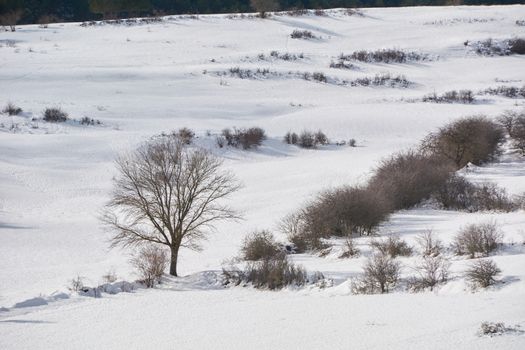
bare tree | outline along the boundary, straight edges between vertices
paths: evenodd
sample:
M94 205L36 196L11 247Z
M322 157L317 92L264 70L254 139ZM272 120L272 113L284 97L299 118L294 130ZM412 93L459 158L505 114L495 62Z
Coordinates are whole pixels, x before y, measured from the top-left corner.
M241 187L230 172L221 170L222 161L204 149L196 148L188 149L179 138L170 136L155 140L145 144L133 153L118 158L116 162L119 174L114 183L114 190L102 217L103 222L115 232L111 246L139 246L145 243L167 245L171 250L170 274L177 277L177 264L179 249L183 247L200 250L199 241L205 237L205 228L213 228L213 223L222 219L234 219L238 217L233 210L219 202Z
M261 18L266 18L266 12L278 10L279 6L279 5L278 1L274 0L250 0L250 4L252 8L258 12L259 12Z
M20 20L21 19L23 14L23 10L21 9L16 9L9 12L0 15L0 24L3 26L9 26L12 33L16 31L16 25Z

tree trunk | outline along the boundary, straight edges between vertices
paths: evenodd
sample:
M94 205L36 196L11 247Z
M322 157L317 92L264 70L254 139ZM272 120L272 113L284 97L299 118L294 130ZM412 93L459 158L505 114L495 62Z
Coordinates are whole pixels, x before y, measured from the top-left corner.
M178 256L179 246L171 246L171 252L170 271L170 275L174 276L178 276L177 273L177 264Z

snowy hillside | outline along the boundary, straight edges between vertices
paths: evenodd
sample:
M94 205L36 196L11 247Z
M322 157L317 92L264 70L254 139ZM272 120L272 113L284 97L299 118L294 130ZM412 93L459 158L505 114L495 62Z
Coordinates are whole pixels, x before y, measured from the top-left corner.
M451 277L447 283L431 291L411 293L400 287L388 294L354 295L350 288L371 252L369 236L354 239L363 254L353 259L338 258L344 239L334 239L334 250L323 257L308 253L291 255L291 259L311 271L321 271L329 286L310 285L278 291L262 291L249 287L223 287L218 279L225 261L237 255L243 238L253 230L271 229L282 242L287 237L277 230L278 221L326 188L365 183L382 158L419 144L425 136L448 123L465 116L481 114L494 118L507 110L519 112L525 108L525 95L512 98L487 93L488 88L525 86L525 55L481 55L476 52L477 43L492 38L495 43L525 35L525 5L478 7L432 7L364 9L361 15L331 9L326 16L275 16L265 19L231 16L167 17L160 23L126 25L100 24L82 26L78 23L19 26L16 32L0 32L0 108L11 102L24 110L18 117L0 113L0 349L136 349L190 349L325 349L525 349L525 213L522 209L504 213L488 211L474 213L440 210L430 204L396 212L380 229L380 234L397 234L416 248L416 236L430 229L448 246L464 225L494 220L504 233L502 247L491 256L502 271L497 285L473 292L462 275L470 262L466 257L451 255ZM109 249L111 234L100 225L101 210L109 198L116 172L114 158L161 134L184 127L196 131L196 144L211 149L244 185L228 202L243 215L243 221L219 223L204 243L202 252L182 250L179 266L181 278L168 277L158 288L116 294L104 293L101 298L81 296L68 290L71 280L80 275L89 286L103 284L102 275L114 270L120 281L134 281L137 277L129 263L129 249ZM465 177L476 182L493 181L515 196L525 193L525 158L506 143L497 161L470 169ZM216 147L215 138L225 127L262 127L269 137L256 151ZM367 62L339 58L358 50L397 49L418 54L421 59L401 63ZM287 131L322 130L333 143L316 149L304 149L282 142ZM423 96L470 89L474 95L473 103L423 103ZM482 322L503 322L512 330L493 337L477 335ZM69 114L70 120L62 124L42 121L44 109L58 106ZM412 275L418 256L400 257L403 279ZM406 82L372 86L375 76L406 78ZM313 39L291 38L293 30L311 32ZM335 142L355 139L357 147L337 146ZM84 116L95 121L94 125L84 125L79 122Z

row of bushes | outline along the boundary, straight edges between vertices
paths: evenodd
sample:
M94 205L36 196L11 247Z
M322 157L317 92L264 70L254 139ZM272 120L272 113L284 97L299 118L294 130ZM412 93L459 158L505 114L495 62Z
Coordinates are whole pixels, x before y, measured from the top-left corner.
M288 260L286 253L290 251L289 247L279 244L268 230L251 233L246 237L241 247L240 259L246 262L244 270L234 267L222 269L226 284L250 284L257 288L279 289L289 285L301 286L308 282L308 275L304 269L296 266ZM414 249L397 236L394 235L382 240L372 239L370 245L376 250L363 266L363 275L353 283L352 290L357 294L386 293L397 284L400 272L400 264L395 260L399 256L411 256ZM448 281L450 262L443 255L444 245L429 231L417 237L423 255L415 270L417 275L408 279L407 283L409 291L432 290L436 285ZM469 254L470 257L487 256L501 244L502 235L494 222L473 224L462 229L455 238L452 247L455 253L459 255ZM476 286L487 287L495 282L494 278L501 270L490 260L478 260L472 264L466 272L466 279ZM359 252L348 237L342 257L358 256Z
M252 127L250 128L240 128L242 129L233 128L233 130L227 128L222 131L221 135L216 138L217 145L221 148L225 146L229 146L239 148L241 148L245 150L259 147L266 138L265 132L262 128L256 127Z
M284 137L284 142L293 145L297 145L303 148L314 148L320 145L327 145L329 142L328 137L320 130L316 132L313 132L305 130L299 134L292 132L287 132Z
M452 90L439 95L435 93L429 94L423 97L422 100L423 102L446 103L463 103L468 104L474 102L474 93L470 90L463 90L455 91L457 90Z
M411 51L405 51L397 49L383 49L379 50L373 51L368 51L364 50L356 51L349 55L341 54L339 58L347 60L353 60L370 63L402 63L420 61L428 60L429 56L425 54L420 53Z
M322 192L312 201L296 212L284 218L281 226L282 230L300 251L310 250L319 251L326 248L323 239L333 236L348 236L352 234L366 235L370 234L395 211L410 208L427 199L434 198L445 208L471 211L482 210L498 210L509 211L515 209L516 205L508 197L503 190L493 185L473 185L453 173L469 163L479 165L494 158L499 149L499 145L504 139L504 133L500 125L482 116L461 119L448 125L429 135L424 141L419 149L402 152L382 161L376 169L366 186L346 186Z
M466 41L465 46L469 47L475 52L480 55L489 56L501 56L517 54L521 55L525 54L525 38L516 38L500 40L495 40L490 38L485 40L481 41L474 42Z
M69 120L69 116L67 112L58 107L53 107L51 108L46 108L43 113L43 120L47 122L57 123L62 122ZM10 102L2 109L2 113L12 116L20 115L23 111L21 108ZM88 125L92 126L101 124L101 122L92 118L84 117L77 121L82 125Z

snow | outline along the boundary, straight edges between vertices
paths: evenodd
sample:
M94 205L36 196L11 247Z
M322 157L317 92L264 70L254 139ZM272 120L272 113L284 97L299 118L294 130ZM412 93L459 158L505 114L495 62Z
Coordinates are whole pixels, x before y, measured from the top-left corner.
M494 219L504 232L504 246L491 257L503 271L498 286L473 293L461 275L471 261L452 255L452 280L434 291L412 294L400 288L388 295L351 295L350 287L370 252L367 236L355 240L363 255L354 259L337 259L342 242L334 239L334 251L324 258L308 254L296 254L292 259L311 271L321 271L334 284L323 289L315 286L271 292L239 287L224 289L217 278L224 261L236 255L244 235L255 229L275 229L280 218L302 205L320 190L344 184L364 183L381 158L415 145L430 132L459 117L481 113L496 116L505 110L522 110L525 100L478 95L474 104L436 104L417 101L426 94L469 88L475 92L502 85L524 86L525 78L523 56L480 57L462 43L525 36L525 29L514 22L525 17L525 6L384 8L363 10L365 17L347 16L335 9L329 16L275 17L268 19L229 19L221 15L166 19L162 24L82 27L77 23L50 25L48 29L21 25L16 33L0 32L0 107L11 101L25 110L21 117L0 116L0 349L124 348L355 348L524 349L525 336L519 332L489 338L476 335L482 321L525 326L525 216L523 210L510 213L468 213L438 210L426 206L396 213L381 229L382 234L398 234L413 246L418 234L430 229L447 245L462 226ZM128 264L129 251L109 248L109 235L97 220L111 190L115 156L159 134L185 126L197 132L197 144L214 149L245 186L230 201L243 215L245 220L218 224L200 252L181 251L181 278L169 278L155 290L121 288L136 277ZM400 74L416 84L405 88L339 86L294 78L241 79L213 74L235 67L286 72L320 72L341 80L353 80L381 73ZM525 192L525 159L507 147L497 162L473 168L464 175L475 181L493 181L515 196ZM416 51L437 59L404 64L356 63L357 70L327 68L342 53L393 47ZM256 152L215 148L213 135L232 127L262 126L270 137ZM356 139L358 148L329 146L308 151L281 143L286 131L299 131L322 129L332 141ZM88 286L103 285L102 275L114 269L120 281L107 286L100 299L69 292L70 281L80 275ZM54 125L41 120L44 108L59 106L77 121L85 116L101 121L102 125L82 126L76 121ZM281 53L304 54L305 58L293 61L256 59L261 52L268 57L273 49ZM294 29L312 31L320 40L298 40L289 38ZM404 277L411 275L419 257L400 258Z

